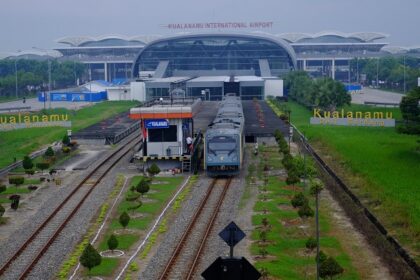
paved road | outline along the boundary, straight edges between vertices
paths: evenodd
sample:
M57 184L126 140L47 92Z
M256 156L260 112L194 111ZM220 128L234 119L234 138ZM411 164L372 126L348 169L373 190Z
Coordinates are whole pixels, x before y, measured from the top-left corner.
M359 104L363 104L365 101L370 102L393 103L400 103L401 100L404 95L404 94L393 93L381 90L369 88L370 87L364 87L361 92L360 94L356 93L352 94L352 103Z
M6 108L21 107L31 107L30 111L38 111L43 109L44 108L44 104L43 102L39 102L37 98L30 98L32 99L27 99L25 103L24 104L22 100L0 103L0 109ZM78 110L84 107L89 106L95 104L95 102L92 103L88 102L77 102L59 101L55 101L53 102L46 102L45 105L46 108L65 108L74 110ZM10 113L7 111L0 111L0 113Z

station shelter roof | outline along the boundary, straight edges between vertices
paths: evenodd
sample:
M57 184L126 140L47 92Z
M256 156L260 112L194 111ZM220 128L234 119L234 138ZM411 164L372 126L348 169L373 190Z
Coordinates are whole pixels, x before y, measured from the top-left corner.
M172 103L168 103L164 102L161 104L154 104L150 106L142 107L138 107L130 109L130 118L135 119L186 119L193 118L197 113L201 104L201 99L196 99L195 101L189 104L181 103L182 104Z

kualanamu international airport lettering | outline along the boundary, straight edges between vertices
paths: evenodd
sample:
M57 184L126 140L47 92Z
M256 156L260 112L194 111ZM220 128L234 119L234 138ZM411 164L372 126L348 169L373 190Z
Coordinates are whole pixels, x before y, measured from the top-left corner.
M24 114L18 113L20 114L9 116L0 116L0 131L13 130L18 129L38 127L60 126L67 127L71 127L71 123L67 114L62 114L40 115L34 115Z
M314 109L313 113L313 117L310 118L310 124L319 125L332 125L355 126L394 127L395 125L395 119L393 119L392 112L363 112L359 111L355 112L342 110L340 111L321 111L321 109Z

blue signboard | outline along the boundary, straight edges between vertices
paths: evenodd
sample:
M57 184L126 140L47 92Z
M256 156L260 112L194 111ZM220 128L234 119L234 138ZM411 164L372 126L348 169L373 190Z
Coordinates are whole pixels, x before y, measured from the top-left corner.
M148 129L156 129L169 128L169 123L167 119L152 119L148 120L145 120L145 127Z

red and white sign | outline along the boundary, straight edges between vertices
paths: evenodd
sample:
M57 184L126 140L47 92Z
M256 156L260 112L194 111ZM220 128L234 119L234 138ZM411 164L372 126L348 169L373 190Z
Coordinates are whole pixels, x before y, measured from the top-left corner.
M178 30L195 29L241 29L252 28L250 29L272 28L274 22L266 21L262 21L258 22L215 22L193 23L169 23L162 26L168 29Z

